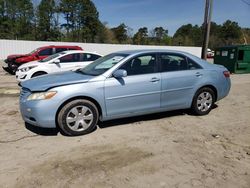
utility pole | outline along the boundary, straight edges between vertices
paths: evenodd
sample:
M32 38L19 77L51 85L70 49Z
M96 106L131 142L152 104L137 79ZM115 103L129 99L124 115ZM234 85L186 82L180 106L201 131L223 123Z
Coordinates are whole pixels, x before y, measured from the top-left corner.
M209 41L210 27L211 23L212 9L213 0L206 0L205 7L204 22L203 27L204 25L204 36L203 40L202 51L201 58L206 60L207 58L207 50Z

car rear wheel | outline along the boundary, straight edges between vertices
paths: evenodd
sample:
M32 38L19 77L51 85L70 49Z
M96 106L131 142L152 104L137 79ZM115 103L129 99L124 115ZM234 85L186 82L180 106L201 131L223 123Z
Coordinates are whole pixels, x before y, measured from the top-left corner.
M198 115L204 115L208 114L211 110L214 104L215 100L215 95L214 91L210 88L206 87L199 89L196 93L193 100L192 107L193 112Z
M47 74L46 72L43 72L39 71L41 72L36 72L30 77L32 78L36 77Z
M67 135L74 136L86 134L91 132L95 128L98 121L99 115L98 110L94 103L90 101L81 99L77 99L66 104L60 111L57 118L58 125L63 132Z

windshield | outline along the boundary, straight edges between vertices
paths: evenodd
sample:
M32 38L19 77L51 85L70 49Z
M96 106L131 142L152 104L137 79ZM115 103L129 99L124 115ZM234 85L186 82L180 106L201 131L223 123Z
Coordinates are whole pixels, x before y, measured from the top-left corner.
M39 48L38 48L34 50L29 53L31 55L37 51L38 51Z
M59 53L57 53L47 57L41 60L38 61L40 62L47 62L62 55L66 53L61 52Z
M113 54L110 54L98 59L84 68L79 70L80 71L84 74L90 75L97 76L102 74L112 67L123 59L129 55L127 54L115 53L111 53Z

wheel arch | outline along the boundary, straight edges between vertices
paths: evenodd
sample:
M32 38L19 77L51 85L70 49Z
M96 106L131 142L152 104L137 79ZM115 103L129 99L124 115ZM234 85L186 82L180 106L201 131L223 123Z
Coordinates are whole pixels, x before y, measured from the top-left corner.
M57 124L57 118L60 111L63 107L66 104L74 100L81 99L89 100L89 101L93 102L96 106L98 110L99 114L99 117L102 116L103 112L102 114L102 109L100 103L99 105L98 101L91 97L85 96L74 96L76 97L72 97L63 102L59 107L56 112L56 118L55 116L56 126Z
M44 71L38 71L40 70L33 72L31 76L31 79L35 74L39 73L48 74L48 72Z
M198 88L195 93L196 94L200 89L205 88L209 88L213 90L215 95L215 101L217 101L218 96L218 92L216 87L211 84L208 84L204 85Z

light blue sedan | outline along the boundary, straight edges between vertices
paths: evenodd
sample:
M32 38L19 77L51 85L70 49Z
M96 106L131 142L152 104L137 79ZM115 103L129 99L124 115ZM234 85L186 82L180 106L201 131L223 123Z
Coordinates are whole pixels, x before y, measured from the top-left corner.
M38 77L21 83L22 90L20 96L20 111L25 122L39 127L54 128L57 126L67 135L81 135L91 132L96 126L99 120L102 121L165 111L191 108L195 114L200 115L208 114L213 107L214 103L228 95L231 85L230 78L230 74L225 67L211 64L197 57L190 54L178 51L158 50L135 50L133 51L124 51L110 54L99 59L82 69Z

